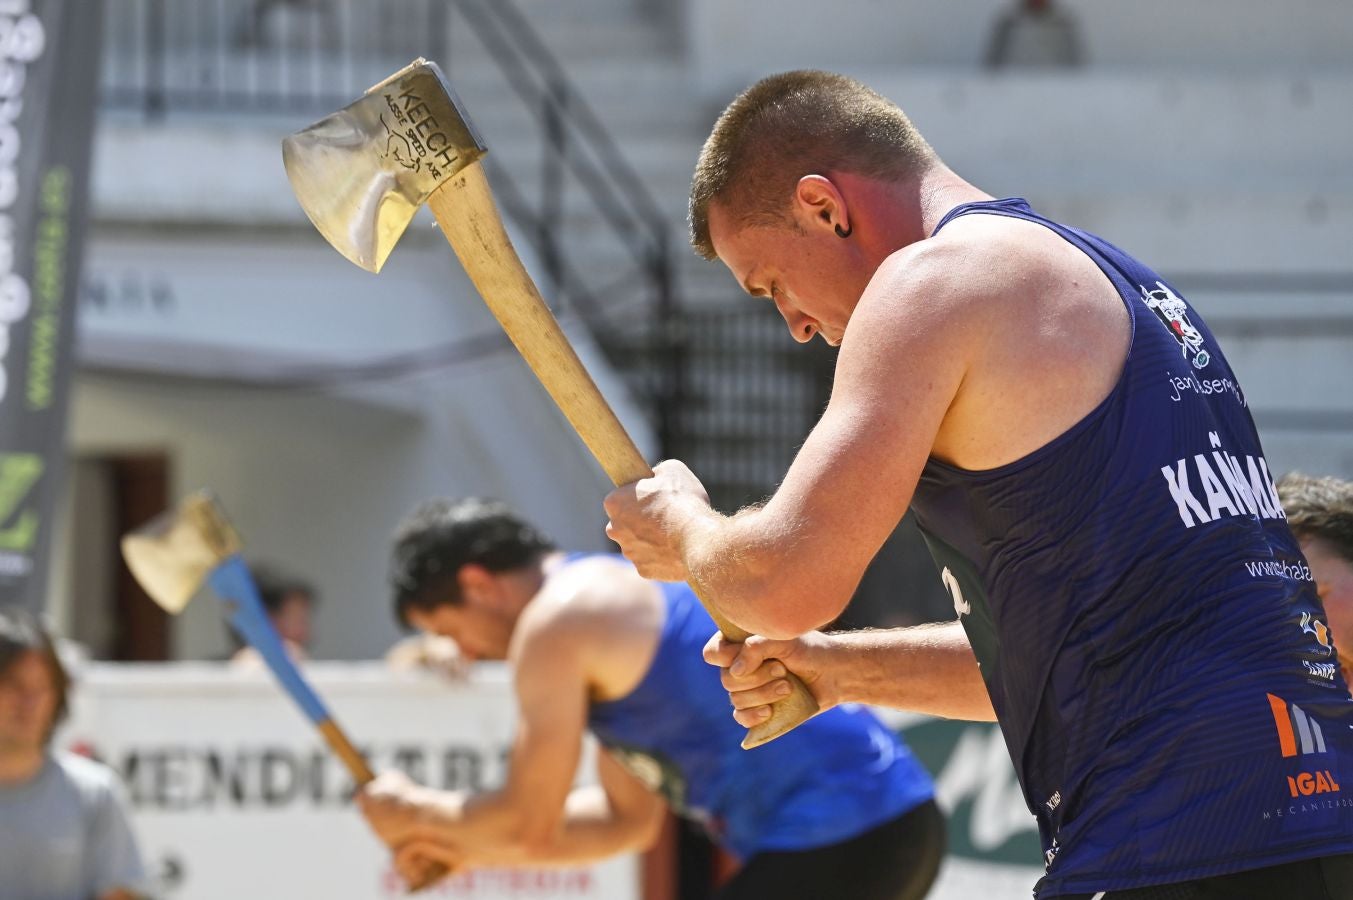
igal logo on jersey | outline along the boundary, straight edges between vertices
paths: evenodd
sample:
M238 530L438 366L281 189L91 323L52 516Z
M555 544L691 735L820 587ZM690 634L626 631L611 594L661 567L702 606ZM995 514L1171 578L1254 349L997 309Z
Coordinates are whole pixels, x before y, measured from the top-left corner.
M1302 772L1295 776L1286 776L1291 797L1295 798L1327 793L1336 793L1342 790L1329 769L1312 772Z
M1326 751L1324 734L1318 722L1298 706L1272 694L1266 694L1275 721L1281 754L1285 758L1300 756L1324 755ZM1340 792L1341 787L1330 769L1324 768L1286 776L1289 792L1292 798Z

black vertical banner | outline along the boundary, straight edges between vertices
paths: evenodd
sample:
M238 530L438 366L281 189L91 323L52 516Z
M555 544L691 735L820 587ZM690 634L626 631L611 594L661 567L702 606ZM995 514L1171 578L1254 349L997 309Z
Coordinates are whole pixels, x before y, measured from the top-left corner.
M65 422L71 374L77 292L85 224L89 163L96 106L101 0L0 0L0 602L15 602L36 610L45 604L45 580L53 514L65 462Z

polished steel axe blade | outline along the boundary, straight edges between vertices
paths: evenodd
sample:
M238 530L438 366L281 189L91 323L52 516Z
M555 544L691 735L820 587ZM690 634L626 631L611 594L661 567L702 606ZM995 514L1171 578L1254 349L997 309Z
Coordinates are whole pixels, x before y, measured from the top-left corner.
M486 148L438 66L421 58L368 90L360 99L283 140L283 159L289 181L302 208L327 241L352 262L372 273L379 271L421 204L441 185L484 155Z

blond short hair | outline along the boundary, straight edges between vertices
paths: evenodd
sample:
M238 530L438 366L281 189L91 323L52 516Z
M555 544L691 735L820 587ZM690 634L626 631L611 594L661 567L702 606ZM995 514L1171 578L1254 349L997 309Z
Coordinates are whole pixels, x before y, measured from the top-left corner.
M689 203L691 245L705 259L717 258L709 233L708 211L713 201L737 206L740 220L750 224L776 224L783 221L794 186L803 175L847 172L885 180L915 176L935 163L936 155L899 107L860 82L838 74L814 70L798 70L767 77L748 88L729 104L714 126L699 155L692 182Z
M1299 539L1321 539L1349 562L1353 564L1353 482L1331 477L1314 477L1298 472L1292 472L1280 479L1276 487L1290 527Z

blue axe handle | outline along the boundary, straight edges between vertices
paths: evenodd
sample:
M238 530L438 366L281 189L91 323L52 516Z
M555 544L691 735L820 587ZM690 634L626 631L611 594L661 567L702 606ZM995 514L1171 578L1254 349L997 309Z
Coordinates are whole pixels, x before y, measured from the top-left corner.
M241 557L237 553L226 558L211 571L207 580L212 589L233 608L228 620L237 633L260 654L281 685L318 729L331 748L344 764L359 787L374 779L374 775L363 757L339 727L320 698L305 680L287 653L280 638L268 617L249 569Z
M346 767L359 788L376 777L365 759L344 733L291 659L272 625L244 559L232 553L207 574L207 583L216 594L231 605L230 624L262 657L285 690L319 730L325 741ZM410 891L418 892L451 874L440 862L432 862L409 886Z
M287 653L280 638L268 617L249 569L238 553L222 560L208 575L207 582L215 593L233 608L228 620L235 629L262 657L281 685L318 729L330 747L343 763L359 787L373 780L375 776L362 755L353 745L334 720L322 701L305 680ZM440 863L429 863L421 874L409 887L412 892L420 891L447 876L450 871Z
M346 767L359 788L376 777L365 759L329 714L329 710L296 668L270 621L248 567L238 554L230 554L207 577L207 583L220 597L231 605L230 624L262 657L285 690L319 730L325 741ZM408 889L417 892L448 876L449 870L439 863L430 863Z

